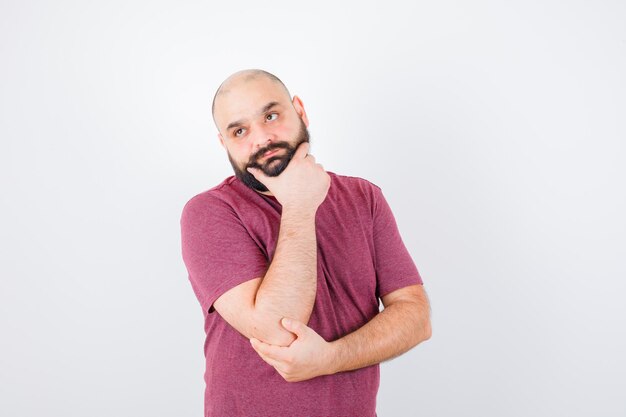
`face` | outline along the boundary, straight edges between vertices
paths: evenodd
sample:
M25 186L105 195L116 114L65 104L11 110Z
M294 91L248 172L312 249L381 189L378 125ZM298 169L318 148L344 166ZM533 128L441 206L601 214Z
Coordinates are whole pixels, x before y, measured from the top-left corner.
M235 161L234 161L230 152L228 152L229 160L234 170L236 177L249 187L258 191L264 192L268 191L267 187L260 182L250 173L245 169L249 167L261 169L266 175L271 177L280 175L288 165L300 144L304 142L309 142L309 133L305 124L301 121L300 129L299 133L294 141L283 141L273 142L262 148L251 156L246 164L241 169ZM265 158L264 157L265 152L276 150L278 151L274 154Z
M218 136L227 153L236 177L249 187L260 192L268 193L268 189L245 169L248 167L260 168L267 176L276 176L283 172L291 160L298 146L304 142L309 142L308 121L301 101L296 95L292 101L280 84L265 78L236 81L226 87L225 92L216 99L214 116L217 127L220 132ZM275 151L272 155L264 156L269 151Z

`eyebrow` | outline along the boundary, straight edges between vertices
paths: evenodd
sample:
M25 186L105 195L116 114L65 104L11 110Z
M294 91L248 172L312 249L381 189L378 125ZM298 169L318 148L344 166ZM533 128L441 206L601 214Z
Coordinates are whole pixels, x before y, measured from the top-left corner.
M268 111L272 108L280 104L279 102L274 101L265 105L258 113L258 115L262 115ZM229 123L226 129L228 131L232 128L240 126L247 120L245 119L242 119Z

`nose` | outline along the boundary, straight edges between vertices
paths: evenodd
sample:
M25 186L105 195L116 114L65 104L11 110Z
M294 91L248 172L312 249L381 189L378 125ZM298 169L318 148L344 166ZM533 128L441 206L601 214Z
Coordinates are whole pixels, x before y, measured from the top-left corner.
M276 141L276 138L273 132L264 124L261 124L254 127L257 129L254 129L252 141L253 145L253 152L255 152L262 148L267 146Z

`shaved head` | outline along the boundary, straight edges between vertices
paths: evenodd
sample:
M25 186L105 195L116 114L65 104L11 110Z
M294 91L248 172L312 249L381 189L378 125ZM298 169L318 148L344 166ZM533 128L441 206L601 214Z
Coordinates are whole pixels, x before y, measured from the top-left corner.
M265 78L278 84L291 102L291 96L288 90L282 81L274 75L264 70L258 69L247 69L236 72L223 81L215 93L212 104L212 115L215 123L215 114L216 102L219 97L229 93L230 90L241 85L246 83L246 82L260 78Z

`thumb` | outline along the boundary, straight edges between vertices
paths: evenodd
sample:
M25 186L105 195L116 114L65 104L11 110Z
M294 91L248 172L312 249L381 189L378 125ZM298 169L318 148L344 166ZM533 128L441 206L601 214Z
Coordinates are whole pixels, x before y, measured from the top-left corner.
M299 321L285 317L281 320L282 325L288 330L297 335L298 337L306 335L307 326Z

